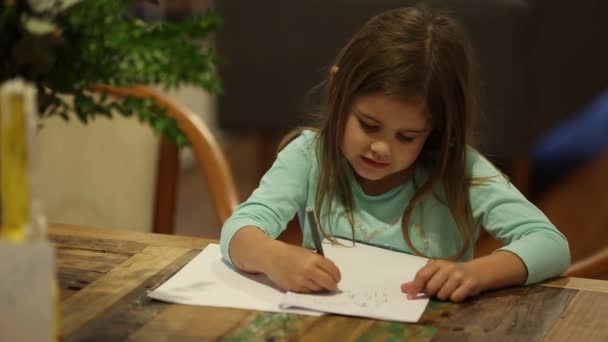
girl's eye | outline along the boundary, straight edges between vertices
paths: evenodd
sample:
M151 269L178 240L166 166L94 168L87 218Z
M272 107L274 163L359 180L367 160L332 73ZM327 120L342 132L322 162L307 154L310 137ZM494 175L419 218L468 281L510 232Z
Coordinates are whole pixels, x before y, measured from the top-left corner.
M373 131L378 129L378 126L371 124L367 123L359 118L358 117L358 121L361 127L362 128L367 131Z
M415 138L413 137L405 136L400 134L399 133L397 137L400 142L407 143L414 141Z

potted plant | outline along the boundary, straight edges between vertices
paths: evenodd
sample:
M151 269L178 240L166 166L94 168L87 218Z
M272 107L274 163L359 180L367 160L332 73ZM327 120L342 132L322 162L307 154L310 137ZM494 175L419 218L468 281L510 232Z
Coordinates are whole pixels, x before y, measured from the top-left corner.
M129 9L140 0L0 0L0 82L19 77L35 84L38 90L39 116L43 118L57 115L69 121L71 113L75 113L80 122L87 123L97 115L111 116L114 110L125 116L137 115L140 120L179 146L187 143L186 138L176 125L174 120L163 115L163 110L150 100L133 98L117 99L106 96L95 96L94 91L97 86L104 85L124 87L136 85L159 85L169 89L185 84L195 85L213 94L222 90L217 71L218 57L211 47L201 47L201 41L221 26L221 18L213 9L177 22L161 22L147 23L130 14ZM64 95L72 95L73 101L65 101Z

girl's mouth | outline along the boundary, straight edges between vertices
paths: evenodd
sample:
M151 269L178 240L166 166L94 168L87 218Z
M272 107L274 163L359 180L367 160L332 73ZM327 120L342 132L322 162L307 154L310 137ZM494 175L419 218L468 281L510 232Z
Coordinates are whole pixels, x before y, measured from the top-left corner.
M361 155L362 160L368 165L374 168L378 168L378 169L387 167L387 166L391 164L387 163L386 163L375 161L369 158L362 156Z

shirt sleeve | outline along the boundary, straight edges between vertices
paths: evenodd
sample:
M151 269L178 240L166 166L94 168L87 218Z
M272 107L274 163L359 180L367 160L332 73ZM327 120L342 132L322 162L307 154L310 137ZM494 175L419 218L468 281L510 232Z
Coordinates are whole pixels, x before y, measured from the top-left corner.
M258 187L246 201L239 206L223 225L221 232L220 247L223 257L232 263L229 253L229 245L232 238L238 230L246 226L254 226L262 230L265 234L274 239L284 230L289 222L306 203L308 184L313 161L315 161L312 151L312 132L305 131L284 148L278 155L272 166L262 178Z
M570 266L570 253L567 240L538 208L531 203L488 161L480 155L475 152L469 154L469 168L475 180L470 190L470 200L474 218L494 237L503 243L504 247L497 249L512 252L520 258L527 268L528 274L526 284L536 283L548 278L560 275Z

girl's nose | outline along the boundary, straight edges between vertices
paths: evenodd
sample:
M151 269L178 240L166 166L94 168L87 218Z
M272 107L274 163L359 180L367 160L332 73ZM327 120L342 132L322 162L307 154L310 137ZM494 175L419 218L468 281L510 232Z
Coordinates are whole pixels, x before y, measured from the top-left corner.
M386 142L379 140L372 142L370 149L372 152L375 158L382 159L380 160L387 158L389 155L390 150L389 146Z

